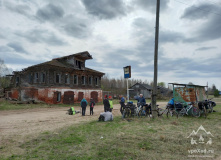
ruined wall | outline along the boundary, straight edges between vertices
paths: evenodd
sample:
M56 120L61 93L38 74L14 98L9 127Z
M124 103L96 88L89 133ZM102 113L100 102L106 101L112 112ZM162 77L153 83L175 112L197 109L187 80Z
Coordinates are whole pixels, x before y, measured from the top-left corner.
M185 103L192 102L197 102L205 100L206 98L205 88L203 87L196 87L192 86L189 86L185 87L174 87L174 93L173 91L174 97L175 102L181 102Z
M102 90L100 89L82 89L62 88L41 88L25 87L20 90L16 89L12 89L8 94L9 97L23 101L35 100L36 101L41 101L45 102L49 104L58 104L62 103L67 104L80 103L80 102L84 97L89 103L90 99L91 98L92 98L97 102L102 102ZM57 97L60 95L60 98ZM78 96L82 95L81 96L81 97Z

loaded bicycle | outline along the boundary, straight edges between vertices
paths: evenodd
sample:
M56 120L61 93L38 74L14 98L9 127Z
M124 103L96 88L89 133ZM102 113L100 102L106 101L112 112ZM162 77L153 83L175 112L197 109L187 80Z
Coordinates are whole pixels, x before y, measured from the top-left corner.
M198 117L200 116L200 112L199 108L194 105L197 103L193 102L190 102L188 105L184 103L176 103L175 105L175 109L178 114L178 116L190 115L194 117Z
M157 107L160 105L156 105L156 110L152 110L152 111L156 111L157 112L157 116L160 117L161 117L166 114L166 115L168 119L171 115L171 117L175 117L178 118L178 115L173 106L169 104L168 103L165 109L159 108ZM151 104L150 102L150 107L148 108L151 108Z

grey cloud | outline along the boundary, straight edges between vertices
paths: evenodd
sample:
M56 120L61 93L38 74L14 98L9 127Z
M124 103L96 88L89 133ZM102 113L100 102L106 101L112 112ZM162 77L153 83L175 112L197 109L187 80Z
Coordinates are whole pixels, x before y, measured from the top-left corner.
M218 47L201 47L199 48L198 48L194 51L203 51L207 50L216 49Z
M8 43L7 46L12 47L10 48L14 49L14 51L21 53L29 54L28 53L23 47L22 47L20 43L16 42L11 42L13 43Z
M91 35L91 31L90 24L89 26L90 21L87 21L83 19L78 18L73 15L69 15L65 17L62 21L63 26L61 26L62 30L64 30L67 35L78 38L85 38Z
M221 38L221 34L220 30L221 26L221 16L214 15L206 22L205 22L199 26L198 30L193 33L192 32L193 37L187 38L183 41L187 43L198 42L202 42L206 41L219 39Z
M36 29L32 30L31 30L27 32L20 33L20 32L14 34L16 34L27 39L29 42L36 43L45 43L49 45L54 45L58 46L56 45L62 46L60 45L65 45L68 43L64 41L63 41L61 37L57 37L54 33L46 30Z
M119 17L125 16L126 14L126 10L127 10L126 6L123 1L117 0L82 0L82 2L84 5L88 13L101 19L113 19Z
M52 5L54 4L49 4L47 5L42 8L38 9L37 13L36 14L37 17L44 21L54 21L59 19L63 17L64 15L64 11L60 6Z
M201 42L205 41L218 39L221 38L221 34L220 30L221 26L221 16L216 14L216 11L220 11L221 9L221 7L217 5L209 4L202 4L197 7L202 8L206 9L204 10L212 11L210 12L201 11L193 6L190 7L186 9L182 17L183 18L191 20L204 19L205 19L199 26L199 28L193 33L192 34L193 36L184 40L184 42L190 43L195 42Z
M156 12L156 1L154 0L134 0L133 3L140 8L146 11L148 11L154 13ZM160 11L164 11L168 8L168 4L170 0L163 0L162 2L161 0L160 7Z
M9 48L11 47L5 46L0 46L0 53L3 53L1 55L5 54L3 55L7 54L7 53L12 51L14 49Z
M195 5L194 5L190 7L186 8L182 16L180 17L183 18L191 20L194 20L208 18L208 16L209 16L214 13L211 13L216 10L218 10L218 7L212 4L202 4L197 6Z
M5 7L9 9L10 11L18 13L22 15L29 16L30 15L31 9L28 5L20 4L22 5L15 5L12 3L5 1L4 3Z
M220 76L221 69L220 58L221 60L221 55L216 56L218 57L212 58L208 57L208 59L199 61L199 60L196 61L195 59L187 58L169 59L165 57L161 58L159 61L159 72L166 72L173 71L177 77L187 77L188 75L193 77L197 77L199 74L199 78L202 74L206 74L208 76L213 75L218 75Z
M185 39L184 35L181 33L173 31L165 30L161 31L160 30L159 37L159 42L161 43L176 42L183 41L181 40Z

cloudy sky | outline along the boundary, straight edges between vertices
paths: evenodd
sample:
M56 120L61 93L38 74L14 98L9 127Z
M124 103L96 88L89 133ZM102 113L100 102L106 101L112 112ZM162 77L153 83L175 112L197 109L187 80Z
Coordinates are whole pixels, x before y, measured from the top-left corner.
M154 52L156 0L61 0L0 0L0 58L4 60L7 67L15 71L19 71L23 68L59 57L84 51L88 51L94 58L86 62L87 67L95 69L106 73L110 77L120 78L123 74L123 67L129 65L132 67L132 77L142 79L153 80L153 64ZM159 41L158 74L158 81L168 83L172 82L183 83L187 83L191 82L198 85L215 84L221 91L221 0L161 0Z

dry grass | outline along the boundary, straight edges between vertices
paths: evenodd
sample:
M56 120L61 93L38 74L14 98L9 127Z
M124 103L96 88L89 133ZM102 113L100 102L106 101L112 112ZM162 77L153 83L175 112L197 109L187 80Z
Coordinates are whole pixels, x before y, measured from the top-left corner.
M37 138L23 142L18 145L16 150L10 151L5 148L0 148L0 152L5 152L4 156L0 157L0 159L70 159L74 159L78 160L91 159L97 160L98 159L115 159L120 160L125 159L137 159L141 160L152 159L188 159L189 151L197 148L200 149L211 149L215 151L212 155L214 159L218 159L221 155L220 148L221 150L221 106L219 103L214 109L217 111L209 115L207 119L202 117L198 118L189 117L171 118L163 118L151 120L148 118L139 118L121 119L121 117L115 117L114 121L110 122L99 122L95 121L83 123L54 132L44 132ZM202 145L191 145L190 141L187 137L194 129L195 131L202 125L208 131L210 131L214 136L212 145L208 146ZM13 142L10 142L9 145L13 145Z
M220 124L221 118L221 104L214 109L218 111L209 115L207 119L203 118L182 117L178 119L174 118L167 119L166 118L151 120L147 118L132 118L129 120L122 120L121 117L115 117L114 122L99 122L93 121L62 129L55 134L50 132L44 132L37 138L19 145L17 148L24 152L19 153L14 153L6 157L0 157L2 159L78 159L120 159L118 160L127 159L184 159L188 158L188 151L195 148L187 137L193 130L197 130L200 125L203 125L203 127L214 135L213 140L214 143L209 147L214 150L214 158L221 156L220 150L221 146L221 128ZM206 146L199 145L198 147L202 148ZM5 151L3 147L0 150Z

